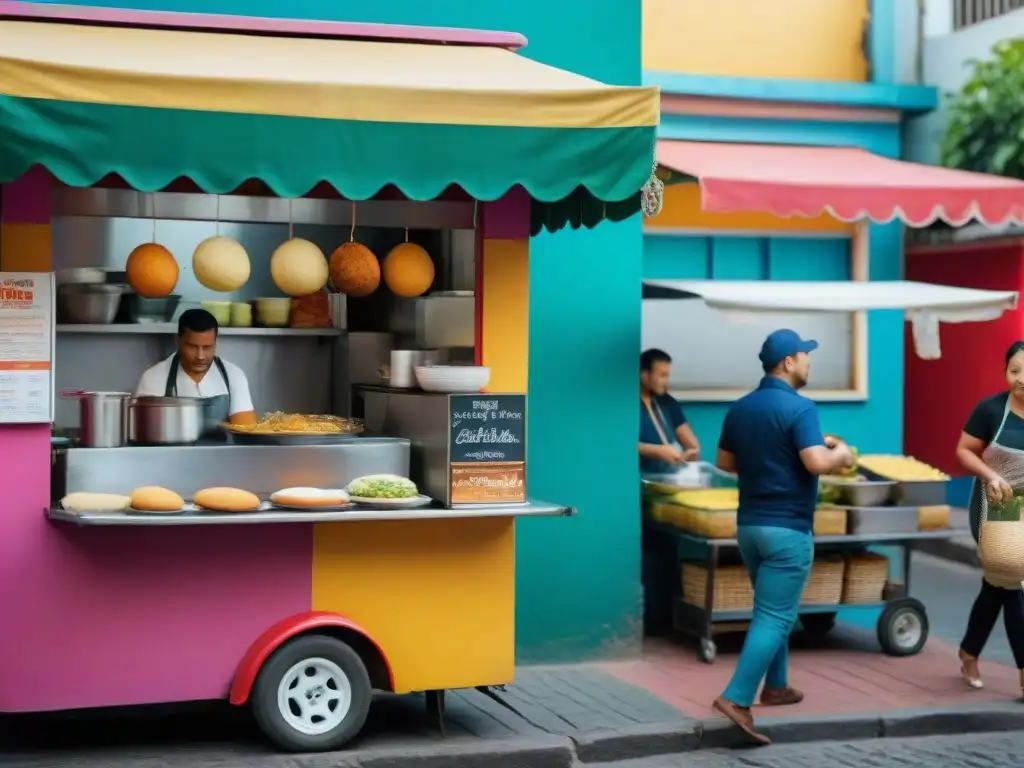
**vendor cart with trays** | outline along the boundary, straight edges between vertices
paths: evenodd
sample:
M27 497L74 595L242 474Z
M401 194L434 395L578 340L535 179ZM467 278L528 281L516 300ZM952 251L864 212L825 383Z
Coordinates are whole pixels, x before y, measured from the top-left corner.
M869 492L875 495L873 507L834 503L820 504L814 523L815 562L799 608L800 623L808 634L822 636L834 628L840 608L877 610L876 633L882 651L891 656L910 656L919 653L928 639L929 623L924 604L910 596L912 551L919 540L949 538L957 533L948 527L949 508L944 505L945 480L900 483L860 468L860 497L844 492L839 500L864 502ZM700 511L671 505L673 494L683 489L679 483L665 476L644 477L645 514L643 535L646 620L678 634L698 638L700 660L712 664L717 654L716 635L745 630L753 615L753 589L740 557L735 530L735 510ZM707 464L699 463L699 488L735 489L735 478ZM880 546L897 548L899 581L892 579L889 557L870 550Z

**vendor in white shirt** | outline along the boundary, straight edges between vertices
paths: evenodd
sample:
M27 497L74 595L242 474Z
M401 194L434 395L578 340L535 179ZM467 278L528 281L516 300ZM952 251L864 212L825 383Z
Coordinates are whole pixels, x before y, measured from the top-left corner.
M233 363L223 360L215 354L218 335L218 323L212 314L202 309L189 309L181 314L178 322L177 353L143 372L135 396L191 397L205 399L206 419L237 424L255 424L255 413L247 379L243 371Z

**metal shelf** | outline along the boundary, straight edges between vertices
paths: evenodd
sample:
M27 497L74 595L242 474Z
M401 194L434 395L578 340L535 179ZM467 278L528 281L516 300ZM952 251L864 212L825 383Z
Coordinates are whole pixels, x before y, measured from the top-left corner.
M44 513L51 521L83 526L114 527L158 527L183 526L309 523L314 522L355 523L369 521L398 521L506 517L544 517L571 516L575 514L575 508L535 501L521 503L464 505L450 509L437 506L416 509L400 510L354 508L342 511L285 511L273 510L245 513L188 512L176 514L141 514L128 512L71 512L58 507L44 509Z
M57 334L135 335L173 335L177 333L177 323L146 323L128 324L57 324L56 329ZM344 332L334 328L274 328L252 327L220 327L219 335L230 336L308 337L336 337Z

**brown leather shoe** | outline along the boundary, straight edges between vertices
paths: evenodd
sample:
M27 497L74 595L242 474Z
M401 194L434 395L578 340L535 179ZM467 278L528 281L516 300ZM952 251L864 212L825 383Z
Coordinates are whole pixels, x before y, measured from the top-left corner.
M765 706L781 706L797 704L803 701L805 695L800 691L789 686L779 689L764 687L760 695L760 703Z
M719 696L713 703L713 708L722 714L742 730L755 743L761 745L771 745L771 739L765 735L758 733L754 728L754 720L749 708L739 706Z

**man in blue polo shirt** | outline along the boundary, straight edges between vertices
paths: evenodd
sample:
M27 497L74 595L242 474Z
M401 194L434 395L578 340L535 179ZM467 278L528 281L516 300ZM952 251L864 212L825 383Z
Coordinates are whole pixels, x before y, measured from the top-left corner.
M823 437L815 404L797 392L808 383L810 367L809 353L818 347L817 341L803 339L795 332L784 328L767 336L759 355L765 375L757 389L734 403L725 417L716 461L720 468L737 474L739 487L738 538L740 551L754 587L754 614L731 682L713 706L760 744L770 743L767 737L756 732L750 709L763 678L765 684L760 697L761 705L786 705L801 702L803 694L788 685L788 638L797 619L799 604L813 561L813 519L817 496L817 477L853 465L853 454L844 443Z

